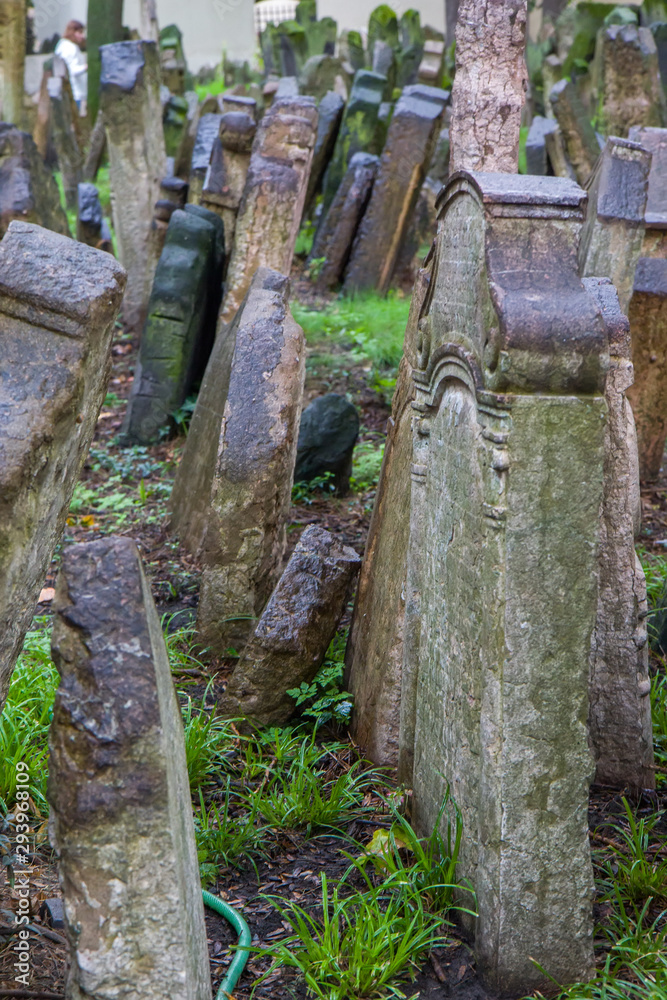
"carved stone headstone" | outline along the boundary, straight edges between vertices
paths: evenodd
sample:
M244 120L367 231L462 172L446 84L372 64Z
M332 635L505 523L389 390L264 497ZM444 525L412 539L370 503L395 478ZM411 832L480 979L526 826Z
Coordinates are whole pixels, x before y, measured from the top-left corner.
M75 107L68 78L63 76L55 75L46 80L51 109L51 134L63 181L66 203L69 210L77 207L77 187L82 178L83 158L74 122Z
M320 191L327 166L333 154L345 107L345 101L341 95L329 90L318 104L318 126L303 215L307 218L317 196Z
M114 325L125 285L125 273L113 257L30 224L13 221L0 246L0 324L3 347L0 356L0 708L4 706L11 673L33 613L55 547L61 535L71 498L90 444L106 390L111 366L110 351Z
M626 137L631 126L644 126L661 127L667 125L664 93L661 82L656 44L650 29L632 24L617 25L601 28L597 39L595 59L599 93L598 127L604 135L615 135Z
M395 108L368 207L362 219L345 275L344 289L348 292L372 288L384 293L388 290L398 255L409 225L431 159L449 95L446 91L419 86L406 87Z
M211 987L205 925L181 716L159 620L135 544L128 537L111 537L65 549L56 591L52 650L60 676L50 735L49 783L50 837L58 857L71 962L67 987L68 996L120 996L140 1000L211 1000Z
M408 575L402 684L399 777L413 787L413 815L419 831L428 832L437 821L448 783L467 832L459 855L458 878L469 878L476 893L475 949L481 973L495 990L529 991L545 982L540 966L561 983L586 979L593 975L592 870L588 837L588 786L592 773L587 727L590 642L597 611L597 548L602 495L606 405L603 394L609 362L608 330L596 299L578 279L578 243L586 195L577 185L555 178L460 173L452 177L439 202L439 228L433 274L420 325L415 383Z
M311 526L304 531L237 664L218 707L221 715L229 717L245 716L258 726L284 725L295 712L294 700L286 691L312 681L321 666L342 614L361 560L353 549L344 545L330 533L319 527Z
M208 169L205 177L201 199L202 205L220 216L224 225L226 246L230 252L234 239L237 215L245 187L253 142L257 127L254 118L246 112L235 111L224 113L220 119L219 134L213 145Z
M0 236L4 234L13 219L33 223L64 235L70 235L67 218L61 205L58 187L52 174L43 161L34 142L30 136L13 125L0 122Z
M247 295L231 326L219 332L202 386L171 499L172 521L185 547L201 554L203 569L197 630L203 646L218 655L243 641L261 613L282 571L302 398L305 364L303 333L291 317L288 304L290 279L261 266L250 281Z
M660 472L667 436L667 259L659 258L641 257L637 263L633 293L629 309L632 356L635 378L633 386L628 390L637 428L640 472L642 480L650 482L656 480Z
M128 272L128 281L123 307L124 320L131 329L138 329L143 325L158 257L158 248L151 226L154 206L159 197L160 181L166 174L166 157L160 97L160 72L158 51L155 42L135 41L100 46L101 61L100 104L106 130L111 182L113 219L119 259Z
M219 137L221 114L212 112L204 114L199 118L190 167L188 202L196 204L201 203L202 192L209 167L214 146L216 141Z
M236 233L227 274L227 289L221 313L221 322L229 322L240 305L259 266L270 267L284 274L289 274L304 205L317 129L318 115L314 98L297 97L290 100L276 100L259 125L253 147L244 191L237 218Z
M135 374L124 426L124 436L133 443L148 444L158 440L161 431L169 425L170 415L184 402L196 379L205 369L214 338L217 309L208 308L212 296L219 306L222 283L223 254L218 252L218 243L224 245L223 224L217 216L196 205L202 215L178 210L173 213L156 273L148 309L148 318L142 334L139 360Z

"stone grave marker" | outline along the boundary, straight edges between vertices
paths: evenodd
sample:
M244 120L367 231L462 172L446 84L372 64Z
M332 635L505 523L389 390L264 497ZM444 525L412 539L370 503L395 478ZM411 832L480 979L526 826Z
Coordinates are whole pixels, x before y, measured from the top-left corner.
M87 454L105 394L111 367L110 351L115 322L125 285L125 273L113 257L29 223L13 221L0 245L0 320L3 348L0 354L0 683L0 712L4 706L11 674L32 616L55 547L60 539L76 482Z
M441 86L443 77L445 53L445 46L444 42L433 40L426 40L424 43L423 55L418 70L418 83L431 86Z
M100 101L107 138L111 186L113 193L112 208L118 256L129 275L123 307L123 319L131 329L138 330L143 325L158 257L158 248L151 225L155 203L159 199L160 181L166 174L166 154L162 121L159 56L156 43L145 41L129 41L100 46L101 62Z
M294 476L296 482L308 482L327 473L332 473L334 477L333 484L338 495L344 495L349 491L354 449L358 439L360 426L359 415L355 406L348 399L335 393L328 393L314 399L303 411L300 424Z
M220 119L219 136L214 142L209 165L203 185L202 198L202 205L220 216L224 225L226 245L229 252L233 246L237 217L246 182L252 147L257 128L254 118L247 113L237 111L224 113Z
M64 235L69 235L69 228L66 215L61 205L58 187L52 174L43 161L32 138L13 125L0 122L0 236L4 235L11 221L15 219L36 224Z
M634 384L627 391L636 421L641 479L649 483L658 479L667 437L667 381L665 377L667 370L667 258L640 257L637 264L633 292L629 310L633 367L635 376Z
M201 200L204 184L209 167L214 146L219 134L222 114L215 112L200 115L190 166L188 203L199 204Z
M202 646L217 655L244 641L267 602L282 572L305 370L304 334L291 317L288 304L290 280L267 267L259 267L250 282L247 295L230 326L220 331L203 382L171 500L172 522L187 550L201 553L203 568L197 630Z
M62 175L66 204L68 209L75 209L77 205L77 187L82 178L83 158L75 125L74 115L76 110L68 78L61 75L52 75L47 82L51 113L51 135L54 145L60 171Z
M230 112L244 113L250 116L256 122L259 116L257 101L255 98L243 95L231 93L222 94L222 108L223 114Z
M563 136L567 157L574 170L577 181L582 185L586 184L594 169L600 154L600 145L585 108L577 92L576 85L567 79L562 79L552 88L549 99L554 115Z
M399 87L417 83L418 72L423 58L425 44L419 11L412 9L405 10L399 20L400 53L398 59L398 77L397 82ZM435 81L435 85L440 86L442 79Z
M361 34L357 31L346 30L341 33L338 44L340 57L342 61L350 67L354 74L365 67L365 54Z
M343 101L347 100L350 84L350 78L341 60L331 55L318 55L310 57L304 66L299 79L299 91L303 94L314 97L320 103L328 92L332 91L341 96Z
M628 24L605 27L599 31L596 47L595 67L598 84L598 127L603 134L626 137L631 126L663 127L667 125L665 95L661 83L657 50L654 38L649 28Z
M526 165L528 174L546 176L548 172L549 164L546 140L546 136L557 127L553 119L543 117L538 115L533 118L526 140Z
M114 536L65 548L57 585L52 650L60 676L49 740L50 839L58 858L71 960L67 986L68 996L122 996L130 1000L211 1000L208 951L185 751L183 724L160 623L134 541Z
M332 156L345 107L345 100L340 94L330 90L320 101L318 107L318 124L314 150L304 207L304 217L308 217L313 207L317 195L320 191L327 166Z
M397 64L395 51L390 44L379 39L377 39L374 44L371 56L371 68L374 73L384 76L386 80L383 92L383 100L386 102L391 102L397 81Z
M95 248L111 253L113 252L110 230L102 212L98 190L94 184L79 183L77 194L77 240Z
M188 192L188 182L178 177L166 177L161 180L160 187L160 196L154 207L153 226L155 237L161 255L169 222L174 211L185 208Z
M371 60L375 45L378 40L389 44L394 51L398 51L400 44L398 19L393 9L388 4L381 4L372 11L369 17L367 40L367 54Z

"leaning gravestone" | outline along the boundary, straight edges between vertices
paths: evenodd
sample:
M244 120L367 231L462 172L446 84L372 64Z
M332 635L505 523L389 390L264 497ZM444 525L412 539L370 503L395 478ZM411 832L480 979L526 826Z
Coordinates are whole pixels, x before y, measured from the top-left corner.
M200 204L202 193L214 146L219 134L222 114L212 112L200 115L192 155L189 174L189 185L188 202L196 204Z
M125 273L113 257L30 224L13 221L0 246L0 320L3 348L0 358L0 530L0 710L4 705L11 675L55 547L60 538L74 488L90 444L106 390L111 365L110 350L114 326L125 285Z
M58 857L71 962L67 986L67 996L123 997L129 1000L211 1000L209 962L182 722L161 627L134 541L124 537L112 537L65 548L56 591L52 654L60 675L49 742L50 838Z
M173 213L168 227L164 248L158 264L148 309L148 318L142 334L139 362L134 379L123 430L126 441L145 445L159 440L160 432L168 426L171 414L182 404L193 387L197 374L205 369L214 338L216 315L208 308L210 296L217 297L218 306L222 283L223 255L218 254L218 243L224 245L223 224L217 216L197 206L205 216L179 210Z
M253 147L243 196L237 218L235 238L227 274L227 289L221 313L221 322L229 322L240 305L259 266L270 267L285 274L289 274L303 211L316 136L318 114L314 99L307 97L296 97L292 99L277 99L259 124Z
M158 257L158 251L151 224L155 202L159 199L160 181L166 174L166 157L160 97L160 72L158 51L155 42L131 41L101 46L100 104L107 136L114 225L119 258L128 273L128 283L123 308L123 317L128 327L137 330L143 325Z
M350 590L361 561L357 553L320 527L311 526L304 531L237 664L218 707L220 714L226 717L244 716L258 726L285 725L295 712L295 701L286 691L311 683L321 666L348 599Z
M606 404L603 396L609 351L607 328L596 299L578 278L578 243L586 196L578 186L561 179L461 173L453 177L441 197L434 273L421 318L416 367L399 774L413 789L413 813L418 829L427 834L438 821L448 784L467 831L459 854L458 879L469 879L476 893L477 920L463 916L474 932L478 967L495 990L527 991L545 984L543 969L560 983L590 978L594 970L592 906L593 884L587 817L591 764L587 728L590 640L596 622L598 521L602 494Z
M419 11L412 9L407 9L402 15L399 21L400 51L398 58L398 86L402 87L416 83L424 52L424 38ZM435 85L440 86L442 79L435 81Z
M602 28L598 34L595 58L599 95L598 127L604 135L627 136L630 128L634 126L661 127L667 125L665 96L661 83L656 44L649 28L625 24Z
M197 630L202 645L215 655L224 655L229 647L244 641L261 613L282 571L305 371L304 335L289 312L289 279L262 266L255 273L233 323L219 332L202 386L171 499L172 522L186 548L201 553L203 568Z
M70 235L67 218L61 205L59 191L52 173L46 166L32 138L13 125L0 122L0 236L4 234L13 219L33 223L64 235Z
M577 181L583 186L587 183L594 169L600 154L600 146L594 130L574 83L567 79L562 79L552 89L549 98L555 119L558 123L564 142L567 157L574 170Z
M83 158L74 122L74 114L76 110L68 78L61 75L55 75L46 80L51 110L51 133L62 178L67 209L75 209L77 204L77 187L82 178Z
M344 290L349 293L364 289L376 289L384 294L388 290L401 246L406 234L434 149L449 96L447 91L417 85L405 89L395 108L368 207L361 222L345 277Z
M304 216L308 217L313 207L317 195L321 188L325 171L332 156L345 107L345 101L341 95L329 90L318 104L318 125L304 209Z
M201 200L203 206L219 215L224 225L226 245L230 253L234 240L237 217L246 182L252 147L257 128L254 117L247 113L238 111L224 113L220 119L218 138L214 142L209 164L203 185Z

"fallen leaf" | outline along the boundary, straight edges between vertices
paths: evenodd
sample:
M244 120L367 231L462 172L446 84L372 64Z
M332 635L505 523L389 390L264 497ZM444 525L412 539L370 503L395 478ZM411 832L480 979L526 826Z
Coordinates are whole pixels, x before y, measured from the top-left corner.
M46 587L41 590L39 597L39 603L47 603L51 602L54 598L55 594L55 589L51 587Z

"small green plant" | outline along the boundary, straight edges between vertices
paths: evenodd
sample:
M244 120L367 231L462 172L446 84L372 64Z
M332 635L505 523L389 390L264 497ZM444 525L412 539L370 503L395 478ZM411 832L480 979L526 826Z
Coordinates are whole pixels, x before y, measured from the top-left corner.
M307 276L312 280L316 280L321 274L327 259L326 257L317 257L319 258L314 258L310 261L306 270Z
M188 397L182 405L170 415L175 425L177 433L180 435L186 436L188 432L197 401L197 396L193 395Z
M313 503L314 496L318 493L325 493L332 494L335 489L334 483L335 475L331 472L327 472L322 475L318 476L307 482L303 481L295 483L292 488L292 503L309 505Z
M295 255L304 258L308 256L311 252L315 234L315 225L308 221L302 225L297 238L295 248Z
M354 449L352 474L350 482L352 487L356 492L365 493L375 488L378 484L384 453L384 441L367 440L359 443Z
M196 707L189 696L185 696L185 704L182 708L184 727L186 759L190 787L193 792L209 782L224 764L226 758L229 754L234 737L231 730L232 722L215 716L205 709L206 696L213 682L211 681L200 704Z
M637 819L629 805L627 799L622 799L628 825L615 825L614 829L623 842L627 852L615 852L613 860L607 862L605 867L613 893L619 892L634 904L642 904L651 898L659 902L667 902L667 861L656 860L655 853L662 844L658 843L651 849L651 841L656 839L652 834L659 817Z
M324 663L311 683L304 682L297 688L288 690L287 694L294 698L296 707L300 709L303 717L314 720L316 727L332 721L342 726L349 722L353 705L352 695L343 689L342 685L345 666L344 659L346 635L336 635L329 647Z
M256 858L266 857L267 836L269 832L266 827L260 824L258 804L250 798L248 808L233 816L230 805L231 795L229 778L221 805L213 803L207 808L202 792L199 790L199 808L195 814L195 831L200 871L204 885L214 882L222 869L230 867L242 868L249 863L257 873Z

